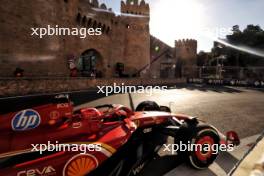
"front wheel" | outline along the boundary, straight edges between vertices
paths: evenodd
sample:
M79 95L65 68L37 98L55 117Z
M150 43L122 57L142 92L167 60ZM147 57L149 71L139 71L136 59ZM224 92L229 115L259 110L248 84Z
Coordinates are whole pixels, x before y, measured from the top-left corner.
M207 168L214 162L217 157L219 152L218 150L220 143L220 138L216 130L209 126L205 126L201 127L198 126L195 133L191 139L191 143L194 147L194 149L188 152L188 158L189 162L194 168L199 169L203 169Z

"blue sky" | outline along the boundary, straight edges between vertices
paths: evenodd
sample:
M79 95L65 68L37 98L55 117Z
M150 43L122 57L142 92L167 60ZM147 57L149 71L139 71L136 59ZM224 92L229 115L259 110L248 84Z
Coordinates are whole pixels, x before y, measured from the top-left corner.
M150 30L151 34L159 38L169 45L173 46L176 39L189 38L193 38L198 40L198 50L210 51L213 44L214 38L222 37L229 33L232 26L238 24L242 30L247 24L252 24L259 25L264 29L264 0L146 0L150 5L151 12ZM120 12L120 0L99 0L101 3L104 2L108 8L112 8L116 12Z

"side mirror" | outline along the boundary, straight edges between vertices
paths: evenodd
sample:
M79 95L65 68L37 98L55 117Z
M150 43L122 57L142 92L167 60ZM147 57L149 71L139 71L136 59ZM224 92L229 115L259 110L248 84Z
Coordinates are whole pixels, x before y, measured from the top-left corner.
M169 107L165 106L160 106L160 111L168 112L171 113L171 109Z

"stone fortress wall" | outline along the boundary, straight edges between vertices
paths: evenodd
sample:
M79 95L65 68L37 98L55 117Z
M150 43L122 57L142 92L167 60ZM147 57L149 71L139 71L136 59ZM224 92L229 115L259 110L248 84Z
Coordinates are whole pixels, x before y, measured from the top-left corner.
M150 10L149 5L143 0L133 0L121 1L120 7L121 15L116 14L104 4L99 4L98 0L27 0L22 2L21 0L2 0L0 4L0 42L0 77L12 77L16 67L23 68L25 77L52 77L56 76L66 77L70 75L69 58L74 57L74 62L79 63L81 57L91 51L96 57L96 70L102 73L102 77L111 77L116 76L116 63L123 63L125 67L124 73L130 76L140 73L140 77L151 77L156 78L163 77L169 74L168 78L178 77L177 70L179 67L196 65L197 41L192 39L180 40L175 41L175 46L171 47L153 36L151 36L149 30ZM102 35L98 36L88 36L82 39L78 36L46 36L41 39L37 36L31 36L31 27L48 27L46 25L73 28L102 28ZM167 67L171 69L170 73L166 73ZM154 48L159 47L158 51Z
M176 41L174 47L169 46L154 36L150 35L149 28L150 12L149 5L143 0L128 0L125 2L121 1L120 9L121 15L116 14L104 4L99 4L97 0L1 0L0 7L0 81L1 96L23 95L35 93L46 93L67 91L84 90L91 88L106 81L109 86L113 81L136 85L149 84L153 85L158 84L179 83L177 71L180 61L184 60L188 63L194 64L196 59L197 45L197 41L193 40L182 40ZM96 56L96 69L102 72L102 79L91 80L86 78L66 78L70 76L69 58L73 58L77 63L86 51L93 51ZM37 36L31 36L32 28L48 27L46 25L73 28L102 28L102 35L98 36L88 36L82 40L79 36L46 36L41 39ZM131 80L110 78L116 75L115 68L117 63L125 63L125 73L131 76L136 73L140 73L140 77L145 79L136 78ZM24 69L24 78L14 79L14 71L17 66ZM155 80L147 78L157 78Z
M121 62L125 64L125 72L130 75L134 74L140 66L145 65L149 63L149 49L150 45L149 22L149 5L142 1L138 2L137 0L133 1L121 2L121 15L116 14L107 8L105 4L99 4L97 0L29 0L25 1L17 0L2 0L0 4L0 30L1 28L0 39L1 43L0 50L0 77L4 77L13 76L13 72L17 66L25 70L24 76L68 76L70 72L68 61L69 56L73 56L76 60L86 51L92 50L97 56L97 70L101 72L103 77L112 77L115 73L115 67L116 63ZM101 28L103 34L99 36L87 36L87 38L81 39L77 36L46 36L41 39L37 36L31 36L31 27L48 27L46 25L73 28L80 28L84 27L89 28ZM133 15L137 13L140 17Z

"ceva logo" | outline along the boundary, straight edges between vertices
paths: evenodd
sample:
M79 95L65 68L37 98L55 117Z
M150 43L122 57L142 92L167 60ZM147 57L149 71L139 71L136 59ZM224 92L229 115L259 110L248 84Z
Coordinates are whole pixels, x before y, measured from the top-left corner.
M14 118L12 120L12 129L16 131L23 131L33 129L40 125L41 120L40 115L35 111L31 109L27 109L27 110L20 111L20 112L16 114Z
M47 167L42 168L44 169L37 169L39 168L27 170L21 171L17 173L17 176L51 176L56 175L56 170L51 166L47 166Z

